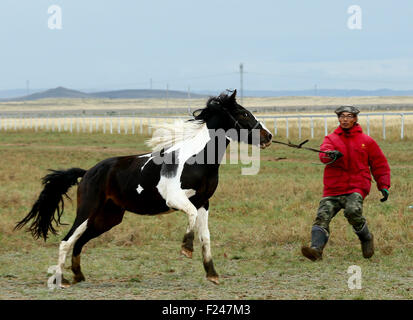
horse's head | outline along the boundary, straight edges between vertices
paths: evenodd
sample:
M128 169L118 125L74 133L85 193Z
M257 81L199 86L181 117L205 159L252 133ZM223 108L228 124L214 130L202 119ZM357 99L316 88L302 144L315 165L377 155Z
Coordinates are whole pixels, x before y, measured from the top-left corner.
M245 143L258 145L262 148L268 147L271 143L272 135L270 131L266 128L264 124L258 121L252 113L237 103L236 98L237 90L228 93L221 93L219 96L210 98L207 103L207 107L203 109L195 111L194 116L196 120L201 120L206 122L209 128L218 129L223 129L227 131L236 132L236 139ZM253 139L254 135L260 138Z

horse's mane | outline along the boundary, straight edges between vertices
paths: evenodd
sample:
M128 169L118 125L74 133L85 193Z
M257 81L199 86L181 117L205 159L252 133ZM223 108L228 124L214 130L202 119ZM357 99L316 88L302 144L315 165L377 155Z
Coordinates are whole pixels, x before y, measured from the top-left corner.
M217 112L222 112L222 109L231 105L236 101L233 96L228 94L233 92L227 89L227 93L223 92L218 96L214 97L210 97L207 102L205 108L196 110L193 112L194 120L205 122L213 115L216 115Z
M222 110L222 107L227 105L232 102L230 94L224 93L222 93L218 96L209 98L205 108L196 110L193 113L193 118L185 121L183 120L177 120L172 123L154 124L152 126L155 131L152 137L144 143L154 151L158 151L164 148L169 148L178 143L195 137L202 129L206 125L206 121L213 115ZM227 90L230 93L232 92Z
M154 130L153 136L144 143L154 151L158 151L164 148L168 148L173 146L180 142L190 139L196 136L206 124L201 121L191 121L177 120L171 123L156 124L152 126Z

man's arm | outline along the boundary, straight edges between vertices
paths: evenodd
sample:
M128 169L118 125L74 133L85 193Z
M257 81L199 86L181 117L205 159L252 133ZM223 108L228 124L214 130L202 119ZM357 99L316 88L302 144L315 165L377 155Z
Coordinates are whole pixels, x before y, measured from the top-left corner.
M319 153L319 157L321 162L326 164L332 161L332 159L338 159L343 156L339 151L335 150L335 147L331 140L328 136L326 136L323 141L323 142L320 147L320 150L323 151L333 151L336 153L332 153L331 156L326 154L327 153Z
M376 142L372 138L369 148L369 165L373 176L377 184L378 190L381 191L384 189L388 190L390 187L390 168L387 160L385 156L380 148Z

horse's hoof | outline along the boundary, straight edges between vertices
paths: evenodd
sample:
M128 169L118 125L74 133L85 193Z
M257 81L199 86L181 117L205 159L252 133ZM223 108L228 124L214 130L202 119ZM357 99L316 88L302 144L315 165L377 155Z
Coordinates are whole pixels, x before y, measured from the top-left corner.
M219 277L217 276L211 276L206 278L208 279L208 280L217 285L219 284Z
M186 256L186 257L191 259L192 257L192 251L189 251L189 250L185 248L181 248L181 254L185 256Z
M72 285L69 283L61 283L60 286L60 288L64 289L67 288L68 288Z
M54 280L53 282L54 288L66 288L70 287L71 283L66 279L63 276L60 281L60 282L55 279Z
M80 282L85 281L85 278L83 274L77 274L79 275L75 275L73 279L73 284L79 283Z
M63 278L62 279L60 284L60 288L68 288L72 285L71 284L67 279Z

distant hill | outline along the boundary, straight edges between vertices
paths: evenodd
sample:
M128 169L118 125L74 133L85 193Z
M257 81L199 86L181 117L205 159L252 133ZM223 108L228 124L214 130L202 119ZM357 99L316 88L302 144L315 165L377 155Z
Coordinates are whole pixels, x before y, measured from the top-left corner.
M28 95L24 95L19 97L14 97L18 94L24 94L25 90L20 89L0 91L0 101L26 101L50 98L90 98L113 99L141 99L152 98L165 99L167 95L166 90L152 89L154 90L144 89L134 89L94 92L84 92L62 87L58 87L53 89L45 90ZM413 96L413 90L393 90L389 89L367 90L361 90L353 89L349 90L341 89L312 89L308 90L280 90L276 91L270 90L244 90L244 97L273 97L296 96L310 96L333 97L350 97L373 96ZM202 90L204 91L191 92L191 98L204 98L211 95L216 95L221 92ZM187 92L182 91L168 90L168 98L175 99L179 98L184 99L188 97Z
M86 93L80 91L69 89L62 87L56 87L58 88L51 89L44 91L24 96L17 98L9 99L7 100L23 101L36 100L40 99L53 98L90 98L90 95Z
M133 99L156 98L165 98L168 94L168 98L187 98L188 96L187 92L170 90L169 90L167 94L166 90L131 89L127 90L107 91L87 93L62 87L55 88L15 98L1 99L4 101L28 101L51 98L96 98L119 99ZM191 98L201 98L206 95L191 93Z
M166 90L160 90L152 89L154 90L144 89L130 89L128 90L124 90L108 91L89 93L95 97L101 98L120 99L127 99L148 98L166 98ZM168 90L168 98L187 98L188 96L187 92ZM199 98L204 97L204 95L198 94L194 94L190 93L192 98Z

